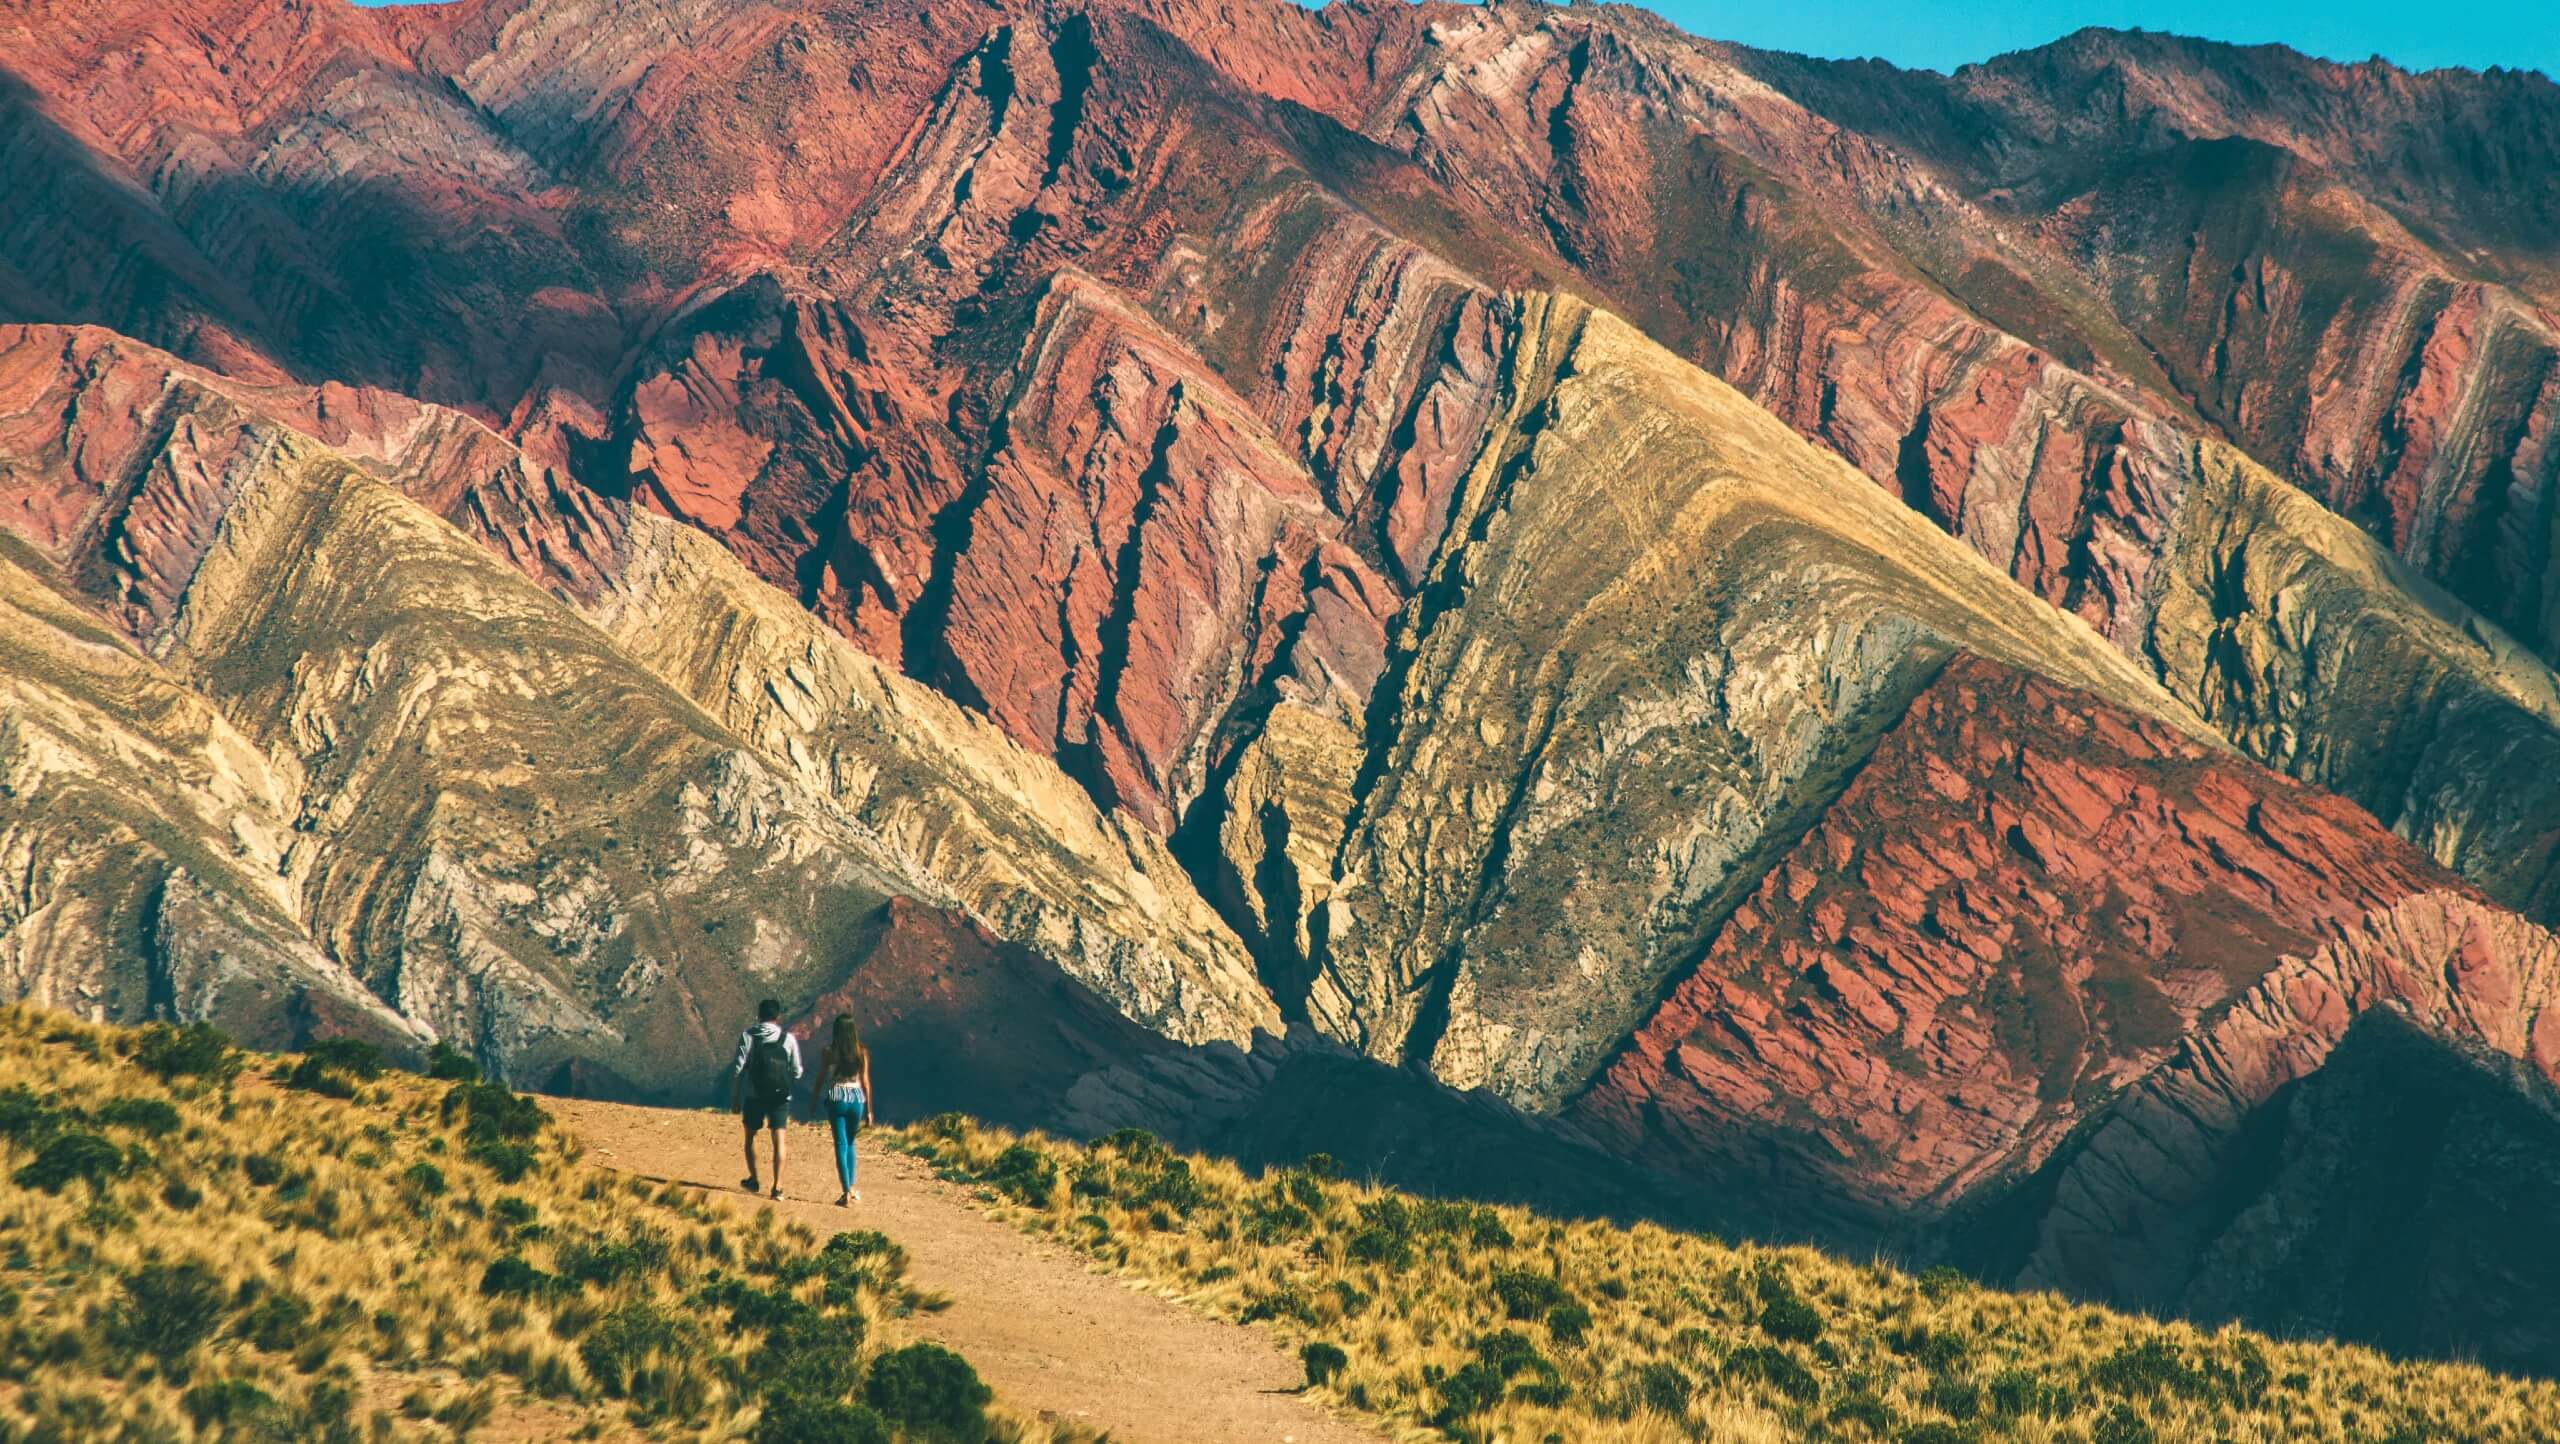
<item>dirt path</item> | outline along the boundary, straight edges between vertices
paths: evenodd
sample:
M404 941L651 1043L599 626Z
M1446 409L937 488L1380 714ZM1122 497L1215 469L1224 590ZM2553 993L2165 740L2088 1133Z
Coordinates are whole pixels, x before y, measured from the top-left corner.
M836 1209L832 1153L824 1128L801 1123L790 1131L787 1168L798 1195L770 1207L825 1234L849 1228L878 1228L906 1249L914 1284L955 1300L949 1309L909 1321L918 1332L964 1354L1008 1405L1107 1431L1116 1444L1378 1444L1380 1437L1329 1414L1291 1391L1302 1374L1274 1340L1245 1327L1219 1322L1089 1269L1069 1252L997 1222L913 1159L863 1146L859 1160L864 1202ZM591 1163L710 1189L744 1207L737 1124L726 1114L547 1099L544 1106L586 1143Z

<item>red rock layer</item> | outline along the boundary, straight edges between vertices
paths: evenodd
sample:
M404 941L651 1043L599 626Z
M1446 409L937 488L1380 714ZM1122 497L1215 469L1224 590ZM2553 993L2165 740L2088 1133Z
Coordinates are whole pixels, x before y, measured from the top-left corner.
M2170 1060L2115 1103L2050 1169L2050 1195L2020 1280L2149 1307L2178 1306L2189 1276L2164 1262L2194 1258L2226 1219L2225 1181L2253 1146L2247 1134L2253 1112L2320 1069L2362 1015L2384 1009L2424 1032L2518 1060L2544 1084L2560 1084L2560 938L2462 893L2436 890L2360 917L2320 946L2286 959L2209 1022Z
M544 585L585 596L620 563L621 525L613 506L470 419L393 393L343 386L250 385L182 365L166 354L96 328L0 325L0 471L0 524L55 559L92 594L120 608L128 631L144 638L168 618L220 520L236 483L290 428L365 462Z
M2308 955L2411 896L2460 886L2352 806L2033 677L1960 658L1914 703L1835 805L1724 925L1700 963L1574 1105L1573 1113L1628 1154L1662 1168L1774 1176L1789 1193L1924 1215L2035 1168L2087 1111L2142 1077L2287 958Z
M964 574L1081 579L1040 612L1110 611L1058 533L1090 504L1063 492L977 514L999 491L1092 485L1073 468L1012 468L1008 423L1093 397L1019 394L1045 291L1073 265L1162 332L1159 371L1214 374L1263 424L1251 484L1284 492L1311 479L1345 544L1400 588L1418 575L1488 399L1486 287L1532 284L1593 291L1905 496L2045 596L2134 648L2199 435L2230 434L2360 519L2531 644L2548 644L2560 603L2544 543L2560 496L2550 296L2552 188L2517 157L2560 116L2548 86L2325 66L2287 55L2092 35L1952 78L1796 62L1696 41L1633 12L1389 4L1015 4L996 9L503 0L378 12L257 0L191 0L178 6L46 6L24 26L0 169L38 200L0 219L0 298L31 318L98 320L238 375L374 382L500 422L547 465L709 528L871 650L974 701L1164 827L1188 796L1186 749L1224 703L1194 674L1220 650L1175 637L1121 682L1092 675L1100 629L1061 659L1072 620L990 623L951 605ZM1246 617L1210 566L1154 567L1130 613ZM1108 557L1124 548L1106 502L1085 543ZM2485 275L2434 238L2476 234ZM1132 713L1092 720L1086 692ZM1091 372L1032 367L1031 386Z

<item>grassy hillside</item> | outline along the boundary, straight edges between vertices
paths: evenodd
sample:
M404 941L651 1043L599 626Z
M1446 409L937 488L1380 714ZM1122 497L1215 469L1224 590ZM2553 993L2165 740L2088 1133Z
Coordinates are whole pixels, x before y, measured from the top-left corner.
M959 1356L903 1337L898 1320L932 1303L901 1281L901 1251L878 1233L818 1239L771 1216L585 1166L532 1101L470 1078L468 1065L441 1054L440 1079L384 1071L368 1048L340 1046L274 1062L236 1052L208 1029L98 1029L33 1009L0 1009L0 1427L4 1441L448 1439L469 1436L734 1438L814 1444L901 1439L1030 1444L1057 1436L990 1410L988 1391Z
M1339 1180L1329 1159L1252 1178L1226 1164L1177 1155L1134 1131L1085 1148L994 1131L948 1115L901 1134L900 1145L981 1188L981 1197L1026 1229L1054 1237L1115 1270L1217 1313L1276 1329L1301 1347L1311 1388L1406 1437L1498 1441L1840 1440L1932 1444L2009 1440L2048 1444L2184 1444L2188 1441L2491 1441L2545 1439L2560 1410L2560 1389L2458 1365L2397 1362L2365 1349L2158 1323L2044 1295L1991 1292L1945 1270L1917 1276L1802 1250L1738 1246L1658 1228L1559 1223L1516 1209L1411 1197Z

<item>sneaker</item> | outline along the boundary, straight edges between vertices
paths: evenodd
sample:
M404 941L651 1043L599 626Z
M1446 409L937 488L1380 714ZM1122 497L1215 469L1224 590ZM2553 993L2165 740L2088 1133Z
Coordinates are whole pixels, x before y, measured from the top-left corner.
M762 1192L760 1181L756 1176L751 1175L741 1180L740 1187L745 1191L751 1194Z
M849 1191L849 1198L854 1203L859 1203L863 1200L858 1190Z
M770 1192L771 1199L775 1201L782 1201L784 1198L784 1192L780 1185L776 1185Z
M853 1196L849 1193L841 1193L835 1202L836 1206L841 1207L847 1206Z

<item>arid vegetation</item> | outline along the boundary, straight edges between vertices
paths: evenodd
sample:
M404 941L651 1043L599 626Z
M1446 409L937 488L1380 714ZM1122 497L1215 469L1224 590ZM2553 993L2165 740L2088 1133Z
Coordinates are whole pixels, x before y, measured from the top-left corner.
M111 1030L17 1007L0 1011L0 1441L348 1440L471 1436L732 1438L812 1444L899 1439L1035 1444L1054 1435L1003 1415L963 1358L903 1336L898 1320L932 1304L903 1281L900 1249L876 1232L816 1236L676 1189L583 1166L534 1101L480 1080L466 1060L440 1052L424 1076L391 1070L369 1045L338 1043L273 1061L238 1052L210 1028Z
M2560 1411L2560 1389L2462 1365L2400 1362L2364 1349L2155 1322L2043 1295L1993 1292L1944 1269L1916 1275L1802 1249L1743 1246L1654 1227L1555 1222L1518 1209L1412 1197L1343 1180L1329 1159L1251 1177L1229 1164L1174 1154L1144 1133L1119 1133L1088 1148L1005 1133L947 1114L898 1138L1020 1226L1067 1243L1108 1267L1222 1315L1278 1330L1299 1348L1310 1390L1410 1438L1511 1441L1833 1440L1933 1444L2015 1440L2036 1444L2185 1444L2189 1441L2524 1441L2544 1438Z

